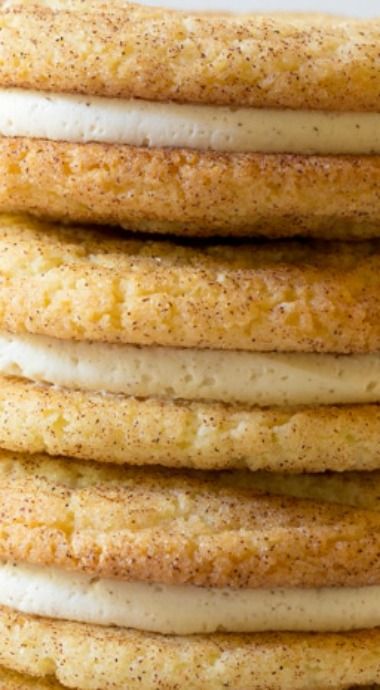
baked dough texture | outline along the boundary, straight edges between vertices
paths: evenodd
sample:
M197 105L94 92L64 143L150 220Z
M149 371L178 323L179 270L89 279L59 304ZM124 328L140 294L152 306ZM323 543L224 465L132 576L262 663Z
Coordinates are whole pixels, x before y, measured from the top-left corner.
M0 667L0 690L63 690L64 686L54 680L43 678L24 675L13 672ZM372 685L370 686L356 686L349 689L351 690L379 690L380 685ZM330 686L330 690L341 690L341 688L337 688Z
M62 685L80 690L149 690L154 687L175 690L179 687L195 690L220 690L221 686L238 690L260 690L265 687L269 690L325 690L329 688L344 690L352 685L366 685L380 681L380 634L378 630L337 635L275 634L236 636L224 635L181 637L162 637L158 635L40 619L0 608L0 664L19 672L46 678L57 678Z
M380 235L380 156L311 156L220 153L179 149L153 149L92 143L81 144L17 138L0 138L0 212L27 212L50 220L117 225L138 231L200 236L212 235L281 237L301 235L311 237L358 239L374 237Z
M360 470L373 470L380 468L380 442L379 438L380 406L374 405L273 408L264 409L208 403L175 402L152 399L142 400L115 395L95 394L34 384L23 380L0 378L0 446L9 450L31 453L45 452L52 455L63 455L106 463L141 465L163 465L167 467L209 469L264 469L277 472L310 472Z
M32 5L0 11L1 42L0 51L0 85L52 91L155 100L280 108L365 111L380 111L380 78L377 47L380 39L380 30L377 22L321 22L310 17L298 22L276 17L212 15L199 16L130 4L123 8L115 6L95 12L85 8L52 10Z
M63 690L64 686L56 681L49 678L34 677L23 675L1 668L0 669L0 690ZM349 690L378 690L379 686L362 686L359 688L352 688ZM340 688L335 688L333 686L331 690L340 690Z
M0 502L1 506L0 559L76 570L100 577L115 577L130 581L236 588L317 587L360 587L380 584L380 473L321 476L317 479L275 477L273 485L271 476L189 473L175 473L162 470L105 467L64 459L24 456L2 451L0 458Z
M294 242L276 244L180 246L166 241L156 242L110 238L104 233L39 224L27 218L0 217L0 329L16 333L29 332L61 338L137 344L260 351L334 352L340 353L380 351L380 244L376 241L356 245Z
M4 668L5 667L0 667L0 690L63 690L63 686L59 682L54 679L50 678L32 677L34 676L20 674Z

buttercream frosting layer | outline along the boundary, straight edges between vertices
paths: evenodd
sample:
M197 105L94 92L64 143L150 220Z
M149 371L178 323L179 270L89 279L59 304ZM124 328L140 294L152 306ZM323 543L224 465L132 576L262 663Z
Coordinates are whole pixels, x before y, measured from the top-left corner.
M0 332L0 375L13 375L40 382L50 383L69 388L117 393L139 397L157 397L193 400L208 400L265 406L270 405L335 404L372 403L380 401L380 354L350 355L259 353L155 347L145 347L64 340L35 335L13 335Z
M143 147L172 147L225 152L289 153L300 154L363 154L380 153L380 113L365 113L245 108L176 103L62 94L20 89L0 89L0 136L37 138L78 143L95 142Z
M244 633L266 631L307 631L324 632L374 628L380 625L380 587L307 589L239 590L124 582L116 580L95 579L82 574L63 571L57 568L26 565L2 564L0 568L0 605L11 607L21 612L54 618L169 634L187 635L220 631Z

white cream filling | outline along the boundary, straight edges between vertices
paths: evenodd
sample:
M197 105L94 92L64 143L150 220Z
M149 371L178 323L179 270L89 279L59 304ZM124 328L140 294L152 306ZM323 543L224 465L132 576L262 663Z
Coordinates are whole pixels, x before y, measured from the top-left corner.
M50 140L81 143L98 142L153 147L184 147L202 150L233 152L294 153L305 154L361 154L380 153L380 113L358 113L276 110L151 102L48 93L18 89L0 89L0 135L10 137L44 138Z
M380 587L307 589L243 590L199 588L192 586L174 586L126 582L108 579L95 579L83 574L67 572L56 568L25 565L2 564L0 568L0 604L24 613L101 625L111 625L167 634L187 635L220 631L247 633L265 631L337 631L371 628L380 626Z
M347 355L260 353L148 347L69 341L33 335L12 335L0 332L0 374L20 376L33 381L50 383L68 388L123 394L140 397L180 398L190 400L208 400L259 405L346 404L380 402L380 354L362 355Z

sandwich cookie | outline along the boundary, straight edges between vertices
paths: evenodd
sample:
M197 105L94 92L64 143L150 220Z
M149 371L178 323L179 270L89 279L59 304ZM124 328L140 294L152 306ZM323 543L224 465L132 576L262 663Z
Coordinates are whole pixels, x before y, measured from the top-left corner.
M22 218L0 218L0 445L8 450L57 454L114 463L151 464L208 469L239 468L305 471L372 469L379 468L379 322L380 253L377 240L359 245L288 242L272 247L265 244L193 246L105 236L93 231L47 225Z
M380 681L379 650L379 517L380 473L288 477L247 474L169 473L163 470L116 469L64 459L12 455L3 451L0 458L0 485L2 512L0 547L0 665L12 672L10 688L24 685L14 673L36 678L36 687L49 687L49 683L85 690L163 685L174 690L179 679L194 688L228 686L240 688L340 688ZM253 567L256 552L258 568Z
M196 235L251 235L276 236L303 235L345 238L378 237L380 224L379 173L380 131L379 72L377 65L378 23L310 16L198 15L127 4L73 1L24 3L13 0L4 4L0 13L2 36L0 55L0 211L25 211L51 219L118 225L128 229Z

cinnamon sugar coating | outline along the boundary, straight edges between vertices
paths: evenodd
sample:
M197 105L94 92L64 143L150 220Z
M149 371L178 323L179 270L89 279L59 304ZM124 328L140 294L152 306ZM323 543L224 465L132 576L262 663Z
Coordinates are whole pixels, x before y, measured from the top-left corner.
M2 216L0 220L0 329L18 333L28 332L53 336L58 338L134 344L256 351L294 351L301 352L362 353L380 351L380 244L376 241L358 244L306 243L298 242L257 244L188 246L165 241L155 242L132 238L116 238L110 233L39 224L28 219Z
M304 20L264 16L195 15L133 5L113 6L86 4L53 10L32 4L0 11L0 86L15 86L23 88L153 100L280 108L368 111L380 111L380 75L378 49L380 30L378 22L340 21L322 21L306 15Z
M79 144L30 139L0 137L0 212L27 212L50 220L115 225L138 231L205 237L214 235L229 236L291 237L299 235L327 239L362 239L380 236L380 156L312 156L220 153L182 149L153 149L95 143Z
M167 401L151 399L143 400L121 396L98 394L38 385L21 380L0 378L0 447L28 453L45 452L52 455L65 455L98 462L143 466L156 464L174 468L269 470L273 472L309 472L361 470L380 469L380 442L379 438L380 406L374 405L273 408L262 408L195 402Z
M83 690L149 690L153 687L162 690L176 690L180 687L190 690L218 690L222 687L238 690L261 690L265 687L269 690L342 690L353 685L361 686L380 682L380 634L379 630L336 635L276 634L236 636L224 635L182 637L167 637L111 628L105 629L81 624L50 621L15 613L3 607L0 611L0 661L2 665L20 672L49 679L57 679L63 686ZM45 690L46 685L37 686L38 690Z
M0 457L0 496L1 502L0 559L61 567L99 577L116 577L128 581L220 587L249 588L352 586L380 585L380 474L353 474L346 478L320 476L306 486L302 477L263 478L247 475L184 473L154 469L117 468L43 456L19 456L2 450Z

